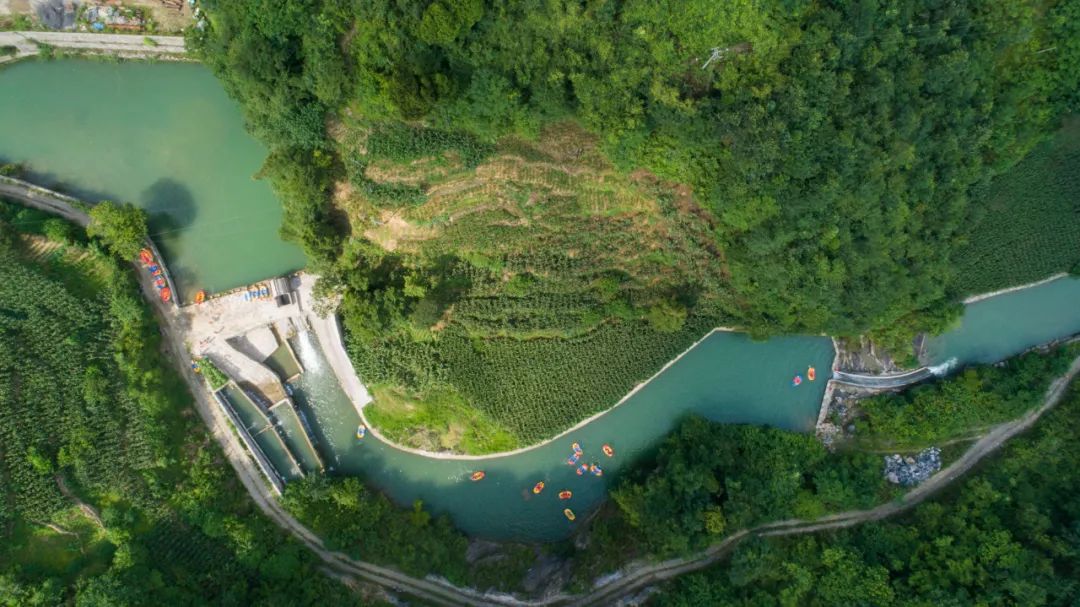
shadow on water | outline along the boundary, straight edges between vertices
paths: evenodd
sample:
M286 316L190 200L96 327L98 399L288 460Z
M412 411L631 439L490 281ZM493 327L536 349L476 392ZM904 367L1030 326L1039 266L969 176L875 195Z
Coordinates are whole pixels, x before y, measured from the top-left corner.
M193 224L197 215L197 209L191 192L184 184L169 178L161 178L156 181L139 196L139 206L146 210L150 217L153 232L166 233L175 232L187 228Z
M21 166L23 170L16 172L13 176L31 183L78 199L92 204L104 200L123 201L113 194L94 189L88 188L66 181L57 174L52 172L36 171L15 161L0 155L0 165L9 163Z
M149 220L150 234L169 262L169 267L177 286L197 284L198 273L196 269L183 263L178 244L180 234L194 224L198 211L192 193L184 184L169 178L160 178L140 194L137 201L133 201L147 212ZM182 289L178 297L183 301L189 301L187 289Z

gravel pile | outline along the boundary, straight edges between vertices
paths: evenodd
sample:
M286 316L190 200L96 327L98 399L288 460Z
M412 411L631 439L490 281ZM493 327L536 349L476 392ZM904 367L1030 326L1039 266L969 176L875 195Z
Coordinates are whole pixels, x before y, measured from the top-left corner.
M916 485L926 480L941 468L940 448L934 447L929 447L913 457L904 457L898 454L885 456L884 476L889 483L905 486L911 486Z

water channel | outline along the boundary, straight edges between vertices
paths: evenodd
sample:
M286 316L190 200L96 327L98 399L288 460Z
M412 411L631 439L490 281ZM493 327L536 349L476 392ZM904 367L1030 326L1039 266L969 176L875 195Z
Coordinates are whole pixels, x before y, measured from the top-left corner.
M264 183L251 180L265 152L243 132L238 111L206 69L195 65L61 61L19 63L0 72L0 159L27 163L36 180L65 183L78 196L134 201L151 211L156 235L182 287L218 290L283 273L304 263L299 251L276 237L281 209ZM722 422L767 424L802 432L813 427L834 354L827 337L787 336L756 343L743 334L716 332L610 413L549 444L520 454L475 462L429 458L400 451L373 438L355 439L358 416L311 335L304 332L291 342L304 371L292 384L299 413L311 427L323 462L335 473L360 475L404 505L420 499L437 513L447 513L467 533L496 539L549 540L565 537L596 507L626 465L655 447L681 416L693 411ZM962 364L998 360L1039 343L1080 331L1080 279L1071 278L972 304L957 327L927 344L936 363L955 358ZM602 464L605 476L577 475L565 462L575 440L585 448L584 461ZM274 460L285 461L284 442L272 432L258 439ZM813 364L818 370L817 380L793 388L790 379ZM283 423L285 437L294 441L300 418ZM250 417L255 413L240 393L230 395ZM578 513L577 523L566 521L561 510L568 506ZM556 494L565 488L574 492L570 502L560 502ZM479 468L488 475L476 484L467 477ZM603 442L615 447L613 459L599 452ZM536 496L529 489L542 479L548 487ZM301 473L293 464L285 474L293 479ZM305 467L314 466L313 457L300 457Z
M29 172L28 179L90 201L108 199L134 203L150 212L151 229L184 298L190 301L196 289L224 290L304 267L302 251L278 238L282 207L265 181L254 180L267 150L245 132L238 106L226 94L209 70L197 64L128 62L122 63L72 59L52 61L22 61L0 69L0 162L24 163Z

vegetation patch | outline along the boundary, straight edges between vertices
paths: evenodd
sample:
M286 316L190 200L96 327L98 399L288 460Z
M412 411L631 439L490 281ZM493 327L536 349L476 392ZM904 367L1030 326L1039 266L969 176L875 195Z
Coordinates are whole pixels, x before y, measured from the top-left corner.
M611 405L713 326L716 318L699 315L688 322L688 307L703 311L715 306L723 272L707 234L684 214L695 203L683 193L647 174L621 175L600 154L594 138L569 122L546 129L536 143L511 138L486 146L467 136L347 120L335 129L343 157L360 159L347 167L352 187L338 189L337 202L362 240L347 243L339 263L323 274L326 285L343 293L342 312L354 361L367 381L385 384L373 407L372 423L409 445L428 449L443 444L468 453L490 452L494 444L521 445L546 438ZM483 418L510 432L495 443L465 440L466 429ZM391 201L373 193L373 186L417 192L419 201ZM399 407L401 394L410 394L411 411ZM384 396L396 402L379 405Z
M369 387L375 401L365 408L365 415L378 429L392 441L435 452L452 451L482 454L513 450L521 445L515 436L492 421L475 408L467 404L454 392L444 389L434 388L420 396L413 396L394 387L375 385Z
M1060 376L1080 352L1080 344L1055 348L1048 353L1033 351L1010 359L998 365L970 367L947 379L914 387L899 393L887 393L860 401L858 405L863 417L856 422L855 440L862 446L872 448L915 449L984 431L996 424L1015 418L1040 404L1052 380Z
M30 221L18 208L0 204L0 603L14 605L258 604L272 601L342 605L356 603L348 589L318 573L315 558L257 511L192 410L186 386L162 359L159 333L128 269L76 227L65 232L66 243L43 248L42 236L15 232L20 229L60 234L56 227Z
M1074 116L1065 121L1063 128L1009 171L992 182L979 193L978 215L966 237L966 244L958 249L954 255L957 288L964 294L985 293L1012 286L1034 282L1059 272L1080 273L1080 117Z

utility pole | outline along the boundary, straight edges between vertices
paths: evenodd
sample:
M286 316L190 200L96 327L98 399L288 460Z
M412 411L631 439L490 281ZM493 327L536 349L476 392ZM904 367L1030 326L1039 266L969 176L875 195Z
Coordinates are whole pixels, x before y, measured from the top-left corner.
M708 60L703 64L701 69L706 69L713 62L722 59L724 55L728 52L729 48L723 48L715 47L712 49L712 53Z

